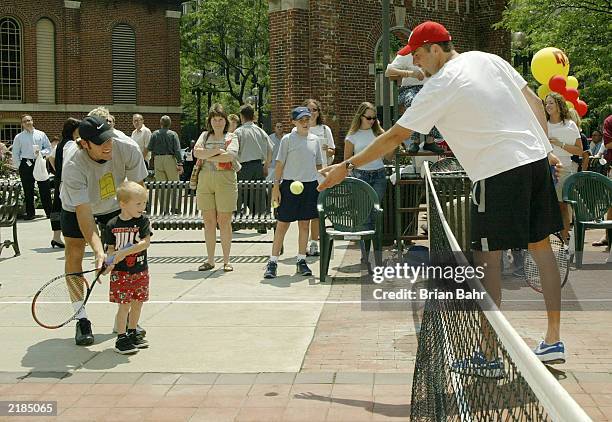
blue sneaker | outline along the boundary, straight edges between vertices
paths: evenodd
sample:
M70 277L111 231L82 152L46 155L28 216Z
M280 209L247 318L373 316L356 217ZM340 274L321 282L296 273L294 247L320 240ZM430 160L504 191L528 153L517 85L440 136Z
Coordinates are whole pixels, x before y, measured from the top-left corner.
M565 352L564 343L560 341L553 344L546 344L543 339L534 350L534 352L541 362L547 364L561 364L565 363Z
M505 373L503 363L500 359L488 360L481 351L475 351L472 357L453 362L451 366L454 373L455 372L464 375L472 375L487 378L501 379L505 377Z
M277 269L278 265L277 263L272 261L268 261L264 275L265 280L266 279L272 279L277 277Z
M304 276L312 276L312 272L304 259L302 259L296 262L296 272L301 275Z

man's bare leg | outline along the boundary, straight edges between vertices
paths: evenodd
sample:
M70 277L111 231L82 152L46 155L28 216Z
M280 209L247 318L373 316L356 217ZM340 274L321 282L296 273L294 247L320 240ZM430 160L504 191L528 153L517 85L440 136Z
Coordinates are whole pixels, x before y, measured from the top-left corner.
M560 319L561 297L561 283L559 269L553 252L550 245L548 236L541 241L529 244L529 250L538 267L547 312L548 324L546 335L544 341L548 344L554 344L560 340Z

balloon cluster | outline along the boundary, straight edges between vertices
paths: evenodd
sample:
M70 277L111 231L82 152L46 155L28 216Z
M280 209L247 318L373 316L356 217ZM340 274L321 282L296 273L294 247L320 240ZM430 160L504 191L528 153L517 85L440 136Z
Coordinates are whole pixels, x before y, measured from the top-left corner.
M531 64L531 70L535 79L542 84L537 91L539 97L544 100L550 92L556 92L564 97L569 108L575 108L581 118L586 115L588 108L587 103L578 98L580 94L578 90L579 82L574 76L569 76L569 59L563 51L554 47L547 47L538 51L533 57Z

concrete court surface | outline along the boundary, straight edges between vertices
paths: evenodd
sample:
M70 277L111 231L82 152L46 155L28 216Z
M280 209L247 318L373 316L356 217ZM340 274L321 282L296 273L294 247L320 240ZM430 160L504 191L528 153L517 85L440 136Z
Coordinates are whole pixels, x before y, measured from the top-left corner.
M213 272L200 272L196 269L204 260L204 243L152 244L148 252L151 278L149 302L144 305L141 325L146 328L151 349L130 358L113 352L115 336L111 333L116 305L108 303L108 276L94 291L87 308L96 339L92 347L74 347L74 324L57 330L42 329L33 321L30 311L30 302L33 295L46 280L63 273L63 250L50 248L51 233L48 219L39 218L33 221L19 223L19 238L22 255L12 258L12 249L5 249L0 257L0 334L3 346L0 371L69 371L73 370L131 372L298 372L331 286L318 282L318 258L307 258L315 276L309 278L295 275L295 254L297 250L297 226L290 230L285 240L285 253L279 260L278 279L263 280L264 265L271 250L271 243L233 243L232 248L232 262L236 271L224 274L220 263ZM199 231L155 231L154 240L199 240L204 234ZM235 232L235 238L272 240L272 230L262 236L251 230ZM331 268L342 259L344 247L339 244ZM90 266L92 256L88 253L86 266ZM217 244L217 259L222 252ZM4 228L4 238L10 233Z

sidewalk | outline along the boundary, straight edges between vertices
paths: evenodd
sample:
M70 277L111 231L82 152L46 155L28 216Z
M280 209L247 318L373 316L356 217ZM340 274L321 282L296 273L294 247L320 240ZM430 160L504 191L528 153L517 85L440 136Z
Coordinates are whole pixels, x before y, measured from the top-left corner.
M0 334L4 340L0 360L0 400L58 400L60 413L56 420L95 420L294 421L409 420L412 373L415 359L418 311L366 311L361 308L357 250L337 243L330 270L334 283L318 283L318 258L307 258L315 276L310 279L293 275L298 231L289 231L276 280L264 280L262 276L271 244L232 244L234 273L196 271L203 261L204 244L153 244L149 251L151 272L151 301L145 305L142 319L151 347L131 357L113 353L114 337L111 333L115 307L107 302L108 287L99 285L88 308L97 343L87 348L74 346L74 326L52 331L34 325L29 308L31 297L44 281L63 272L63 252L47 248L51 236L48 219L18 223L22 255L12 259L10 250L4 250L0 258ZM586 311L564 312L561 332L569 350L568 363L557 367L561 383L595 420L612 420L612 343L606 334L612 330L612 311ZM539 338L545 325L541 311L523 311L504 313L530 346ZM612 279L610 269L588 269L572 272L569 287L577 282L606 284ZM154 240L198 240L202 233L157 231ZM261 235L246 230L235 233L235 238L271 239L272 233ZM537 294L525 286L515 286L516 293L538 298ZM0 420L28 420L1 417ZM596 253L588 259L599 260Z

